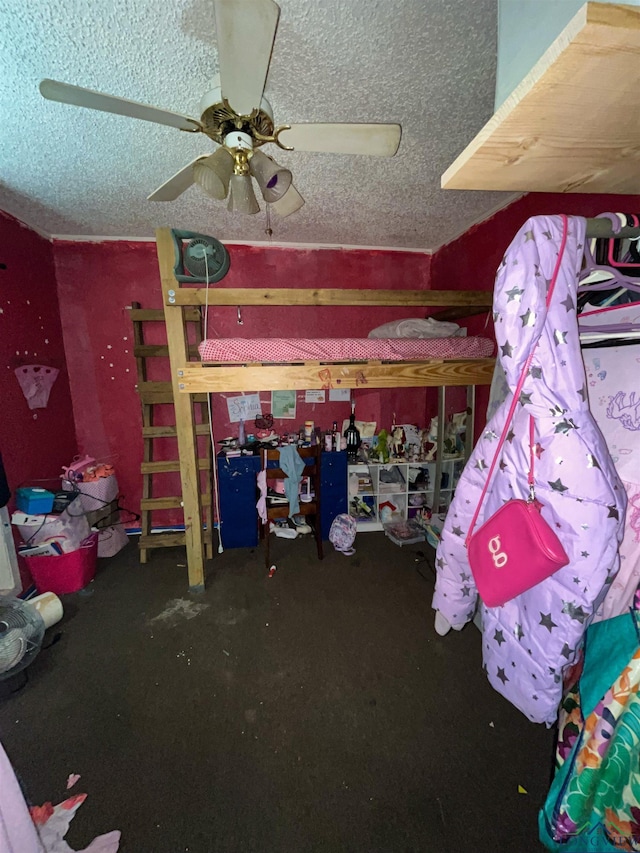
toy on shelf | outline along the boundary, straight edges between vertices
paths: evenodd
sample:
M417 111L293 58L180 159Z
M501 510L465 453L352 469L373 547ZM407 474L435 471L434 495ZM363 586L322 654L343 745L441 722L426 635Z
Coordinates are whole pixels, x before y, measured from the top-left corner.
M381 429L378 435L378 439L376 447L376 453L378 457L378 461L382 463L387 463L390 457L388 445L388 434L385 429Z
M454 458L464 455L464 436L466 429L466 412L460 412L452 415L447 421L445 428L443 447L443 454L445 458Z
M399 426L395 426L392 431L392 458L399 460L403 460L405 456L405 450L406 436L403 427Z
M368 504L359 496L355 496L350 498L350 508L351 514L358 518L375 518L375 511L373 507Z
M432 418L428 428L420 431L420 445L421 443L420 454L423 461L430 462L434 460L437 449L438 427L438 417Z

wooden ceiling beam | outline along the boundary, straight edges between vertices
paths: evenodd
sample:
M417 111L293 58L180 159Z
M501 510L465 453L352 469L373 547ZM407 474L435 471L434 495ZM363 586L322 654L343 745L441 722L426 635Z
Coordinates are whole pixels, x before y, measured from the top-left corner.
M640 92L636 70L640 62L640 7L589 2L578 12L529 73L442 176L441 185L444 189L636 194L640 194Z

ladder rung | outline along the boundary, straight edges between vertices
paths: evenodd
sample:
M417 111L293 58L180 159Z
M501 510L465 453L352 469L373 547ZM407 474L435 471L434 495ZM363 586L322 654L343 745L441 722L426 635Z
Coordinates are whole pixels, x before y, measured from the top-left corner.
M138 384L138 391L142 404L174 404L173 386L171 382L153 382L143 382ZM193 400L197 402L206 402L207 398L206 394L197 394L193 396Z
M142 432L143 438L155 439L156 438L168 438L177 436L177 429L175 425L168 425L166 426L152 426L144 427ZM209 424L196 424L195 430L197 435L209 435Z
M140 536L138 544L139 548L144 549L181 546L185 545L186 540L184 531L175 533L160 533L144 536Z
M139 537L138 546L141 549L146 549L184 546L186 542L185 534L182 530L178 532L163 532ZM206 544L212 541L211 532L205 529L203 532L203 538Z
M182 506L182 496L166 496L168 497L145 498L141 500L141 510L158 510L176 508Z
M152 382L143 382L138 384L138 391L142 404L148 404L173 403L174 401L172 382L164 382L154 381Z
M134 322L165 322L165 315L163 309L143 309L129 308L131 320ZM184 318L189 322L196 322L201 320L201 316L200 312L197 308L189 307L184 309Z
M182 506L182 496L166 496L168 497L145 498L141 500L141 509L145 511L151 511L178 508ZM212 502L211 499L211 493L201 493L201 501L203 506L210 506Z
M141 474L147 474L177 472L181 469L179 460L163 460L161 461L141 462ZM209 469L210 463L209 459L198 459L198 467L201 471Z
M138 384L138 391L142 404L169 403L174 403L172 382L142 382Z
M145 358L156 357L161 357L168 358L169 354L168 345L164 344L140 344L134 346L133 353L135 357ZM189 348L189 356L195 358L199 358L199 354L197 346L191 345Z

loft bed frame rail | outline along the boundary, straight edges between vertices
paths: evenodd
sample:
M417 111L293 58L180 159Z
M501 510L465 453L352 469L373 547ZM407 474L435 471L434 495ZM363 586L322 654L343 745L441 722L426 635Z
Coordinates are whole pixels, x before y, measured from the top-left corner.
M493 358L472 359L431 359L427 361L359 362L319 362L307 361L295 364L249 363L243 364L184 363L177 368L178 392L193 394L205 392L235 392L282 390L349 388L376 388L459 386L482 384L490 384L495 362Z
M168 289L168 305L185 306L201 306L207 303L211 306L258 306L262 305L285 306L356 306L371 307L380 306L435 307L448 306L473 307L477 313L491 308L491 293L478 291L406 290L382 289L370 290L356 289L240 288L209 288L208 296L204 286L181 285L174 279L174 287Z
M181 285L174 276L174 244L170 228L156 230L157 252L160 272L175 409L182 489L189 583L190 591L204 591L204 543L197 461L197 441L193 402L196 394L235 391L355 388L438 387L441 424L444 416L444 386L467 386L467 400L472 401L476 385L490 385L495 362L493 358L404 361L329 362L311 361L287 364L259 363L200 363L192 361L185 320L194 307L208 306L380 306L442 308L431 317L442 320L457 319L490 310L493 297L491 291L471 291L401 290L228 288Z

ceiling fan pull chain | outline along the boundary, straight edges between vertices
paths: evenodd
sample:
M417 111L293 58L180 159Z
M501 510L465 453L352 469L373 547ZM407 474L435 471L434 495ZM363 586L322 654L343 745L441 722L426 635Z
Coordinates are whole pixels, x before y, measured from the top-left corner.
M265 233L269 239L269 242L272 242L272 238L273 232L271 225L271 216L270 205L268 202L265 207L266 222Z

